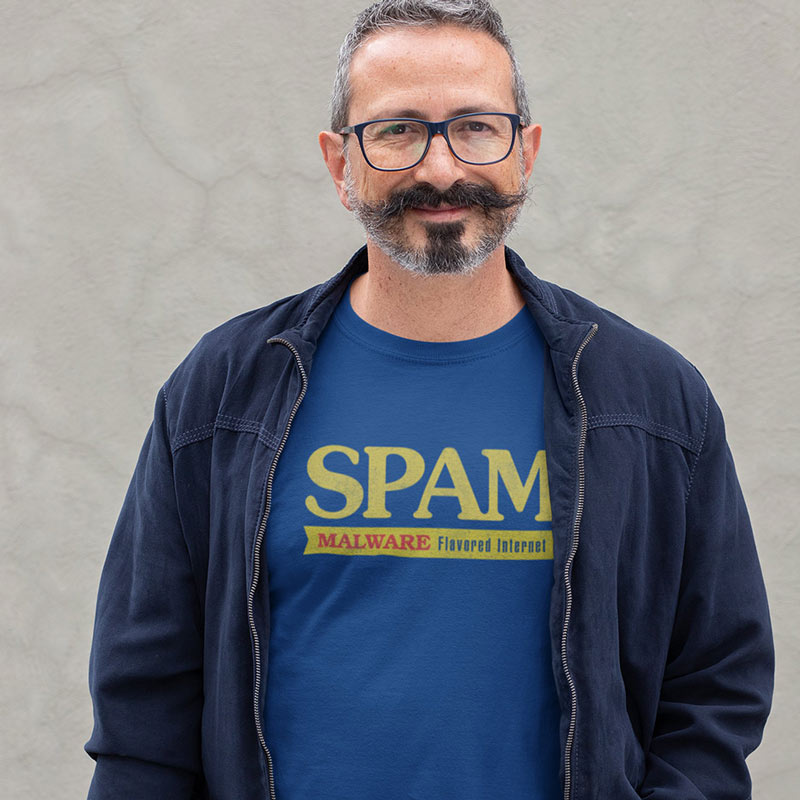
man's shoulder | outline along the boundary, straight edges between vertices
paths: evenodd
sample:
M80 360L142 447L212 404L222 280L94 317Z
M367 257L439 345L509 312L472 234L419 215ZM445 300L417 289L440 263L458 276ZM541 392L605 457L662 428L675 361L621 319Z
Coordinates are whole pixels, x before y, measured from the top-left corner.
M258 421L256 401L263 388L277 373L276 358L286 358L286 350L269 345L269 341L303 324L329 281L233 317L204 334L168 378L163 388L171 437L182 441L193 431L215 426L221 415L228 414L249 424Z
M218 363L222 360L246 356L247 352L261 345L269 338L297 324L306 315L314 300L325 284L319 284L298 293L281 298L267 305L249 310L233 317L204 333L183 361L180 368L187 370L209 360Z
M553 300L551 307L557 314L572 320L581 320L598 324L597 336L602 336L608 355L617 355L627 360L632 356L639 356L630 361L632 366L641 365L643 359L647 360L649 367L654 362L670 370L674 369L696 375L697 371L690 361L669 343L638 326L611 310L571 290L546 281L542 281Z
M238 315L205 333L177 368L170 380L175 383L188 379L197 371L216 370L231 367L250 361L256 361L268 350L265 346L269 339L297 328L304 329L302 335L309 335L305 328L310 318L325 320L348 282L366 266L366 247L361 247L340 271L323 281L297 293L286 296L269 304Z
M643 426L655 434L662 433L694 449L699 446L703 439L711 397L706 381L695 365L671 345L613 312L570 290L548 283L544 289L551 294L555 313L573 320L582 320L596 325L596 331L581 356L577 375L586 400L590 423L595 426L630 423Z
M267 305L250 310L229 319L205 333L181 364L185 368L190 368L203 362L245 358L251 350L256 350L270 338L298 325L307 315L315 300L327 284L322 283L311 287L298 293L286 296Z
M596 331L579 359L582 374L597 368L589 377L613 377L615 372L635 374L649 385L658 388L662 381L669 381L679 376L700 388L705 383L696 368L672 346L614 312L572 290L534 275L513 250L507 250L508 265L519 281L531 292L536 304L544 310L543 319L553 333L550 342L551 347L559 348L571 359L582 340L595 325ZM552 319L556 325L548 325Z

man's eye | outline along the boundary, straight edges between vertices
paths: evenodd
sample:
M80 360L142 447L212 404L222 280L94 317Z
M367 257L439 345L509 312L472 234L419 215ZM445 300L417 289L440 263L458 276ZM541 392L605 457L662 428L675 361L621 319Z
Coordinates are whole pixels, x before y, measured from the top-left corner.
M471 119L459 121L457 125L451 126L450 131L452 135L468 137L478 137L482 138L496 135L497 131L491 124L480 120Z
M387 135L400 135L404 134L408 132L408 126L404 123L397 123L386 127L387 128L383 129L382 134Z

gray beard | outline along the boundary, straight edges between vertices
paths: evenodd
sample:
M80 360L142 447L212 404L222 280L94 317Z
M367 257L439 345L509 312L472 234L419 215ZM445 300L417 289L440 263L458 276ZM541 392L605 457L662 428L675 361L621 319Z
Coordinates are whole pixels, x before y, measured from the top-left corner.
M521 204L507 209L490 208L482 210L486 224L485 229L476 245L470 248L463 244L462 240L466 225L462 222L425 223L426 243L421 249L409 244L403 228L405 211L386 220L380 213L380 207L365 204L358 198L348 164L346 171L346 190L352 211L364 228L368 237L399 266L413 273L424 276L445 275L470 275L506 240L519 216Z

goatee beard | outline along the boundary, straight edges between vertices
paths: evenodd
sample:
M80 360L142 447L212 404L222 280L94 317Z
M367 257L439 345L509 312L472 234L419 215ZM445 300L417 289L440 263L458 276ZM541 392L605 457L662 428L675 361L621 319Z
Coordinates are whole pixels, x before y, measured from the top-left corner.
M456 183L444 192L424 182L395 192L381 203L372 205L361 202L356 194L352 178L348 173L346 187L352 210L365 229L368 236L401 267L420 275L469 274L479 267L508 236L528 195L527 187L516 193L500 193L489 187L471 183ZM468 248L462 241L466 226L463 222L424 223L426 242L422 248L411 246L404 231L404 215L411 209L422 207L435 208L441 206L478 208L482 211L485 224L480 238L474 246Z

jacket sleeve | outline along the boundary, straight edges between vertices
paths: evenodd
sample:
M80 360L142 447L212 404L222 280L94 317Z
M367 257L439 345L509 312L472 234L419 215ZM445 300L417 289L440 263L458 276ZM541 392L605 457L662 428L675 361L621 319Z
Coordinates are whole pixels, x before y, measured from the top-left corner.
M749 800L752 786L744 758L758 746L771 703L774 671L774 655L767 600L750 523L727 443L721 413L709 392L706 428L702 449L693 469L686 501L686 535L680 593L651 746L647 758L647 773L639 794L652 800Z
M202 656L201 613L189 556L177 508L172 457L166 420L166 390L162 390L156 403L154 420L149 430L116 525L100 581L90 665L90 686L94 707L94 728L85 750L97 761L89 795L90 800L172 798L191 798L200 772L200 720L202 708Z

